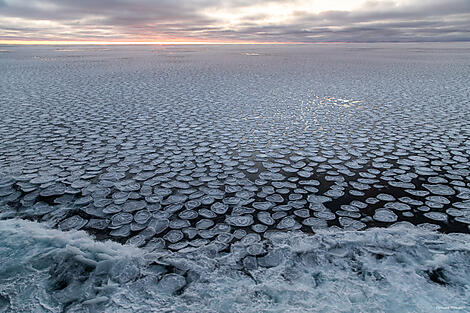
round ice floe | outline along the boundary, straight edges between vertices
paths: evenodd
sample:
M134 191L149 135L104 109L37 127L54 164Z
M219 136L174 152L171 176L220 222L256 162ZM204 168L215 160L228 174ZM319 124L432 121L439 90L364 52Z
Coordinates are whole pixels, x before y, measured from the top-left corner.
M211 229L216 233L229 233L231 231L232 227L229 225L225 223L218 223Z
M134 219L137 223L141 224L145 224L149 219L151 215L147 210L142 210L134 214Z
M214 224L215 223L211 220L207 219L200 219L196 224L196 228L199 229L207 229L213 226Z
M260 222L267 225L273 225L275 221L274 220L271 216L270 213L262 211L263 212L258 212L257 217Z
M294 227L296 223L293 217L289 216L287 216L280 220L276 227L279 229L289 229Z
M192 227L190 227L182 229L182 231L186 236L188 239L192 239L196 237L198 233L198 231L197 229Z
M150 222L148 226L149 227L150 227L154 230L156 234L159 234L165 231L169 226L169 220L165 218L153 218Z
M316 211L315 213L314 211L314 216L318 218L320 218L326 220L334 220L336 217L334 213L327 211Z
M110 234L111 236L116 237L127 237L130 235L131 229L130 225L127 224L120 227L111 231Z
M450 202L451 201L442 196L429 196L425 198L427 199L426 200L439 203L442 204L449 204Z
M210 205L214 203L215 199L214 197L207 195L206 195L202 197L201 198L200 200L203 205Z
M186 219L189 220L194 219L198 217L198 213L196 211L192 210L184 210L178 214L178 217L182 219Z
M284 198L279 194L273 194L268 196L267 195L266 200L267 200L271 202L280 203L284 202Z
M359 218L361 217L361 214L358 212L353 212L341 210L337 210L335 213L336 215L344 217Z
M101 186L97 186L95 190L91 194L94 199L101 199L105 198L111 193L111 189L106 187Z
M382 201L395 201L395 197L391 195L382 193L376 196L376 198Z
M172 192L171 189L165 188L154 188L154 193L156 196L165 197L171 195Z
M267 180L261 179L256 179L255 182L256 185L265 185L269 182Z
M355 206L351 205L341 205L340 208L345 211L352 212L358 212L359 210L359 208Z
M411 208L408 204L400 202L389 202L385 204L385 208L388 208L393 209L399 211L406 211L411 209Z
M297 209L306 207L307 203L305 200L300 200L296 201L288 201L288 204L284 205L279 205L271 209L274 211L278 211L281 210L288 211L293 208L297 208Z
M419 200L414 199L407 197L400 197L398 200L401 202L407 203L407 204L416 206L423 205L423 202Z
M201 247L211 242L207 239L199 238L192 240L188 242L189 245L193 247Z
M339 217L339 221L340 225L344 228L348 230L358 230L362 229L366 227L366 224L360 221L347 217Z
M75 205L85 205L90 203L93 202L93 198L90 196L85 196L80 198L79 198L75 201Z
M312 172L304 170L303 170L301 171L300 171L297 173L300 177L307 178L311 177L313 174Z
M24 192L25 193L29 193L34 191L38 188L37 187L36 185L25 182L18 182L16 183L20 190ZM5 196L9 195L15 191L15 189L11 186L7 186L5 187L1 187L0 190L0 196Z
M311 186L304 186L303 189L304 189L308 192L314 194L318 193L319 191L319 189L315 187Z
M281 181L285 179L285 176L279 173L271 172L261 172L259 175L260 179L271 181Z
M423 184L423 187L430 191L431 193L436 195L447 196L454 195L455 193L454 189L446 185L440 184Z
M227 224L234 226L244 227L252 225L254 223L253 218L251 215L242 215L240 216L227 216L225 221L226 221Z
M80 229L87 224L87 220L83 219L83 218L77 215L74 215L64 220L60 223L59 224L59 228L64 231L72 230L76 230Z
M310 160L314 162L319 162L317 163L325 162L327 159L325 157L319 156L313 156L315 157L310 157Z
M427 206L421 206L417 207L417 210L424 212L426 212L430 211L430 208Z
M169 227L173 229L180 229L191 226L189 221L176 218L172 220L171 220L169 224Z
M385 208L380 208L382 209L377 209L374 214L373 219L377 221L382 222L391 223L397 221L398 217L394 212L390 210Z
M464 212L461 210L454 208L450 208L446 210L446 213L451 216L455 217L464 216Z
M329 197L336 198L340 197L344 195L344 192L341 190L329 189L331 190L329 190L324 194Z
M198 235L202 238L206 239L210 239L217 235L212 229L209 229L205 230L198 230Z
M438 225L430 223L420 223L422 224L418 224L417 226L424 229L429 230L436 231L434 230L439 230L441 227Z
M267 194L273 194L275 191L274 187L270 186L264 186L261 188L264 193Z
M469 210L470 208L470 200L465 200L467 201L462 201L454 203L453 202L453 206L460 209L464 209Z
M423 214L426 217L433 220L438 221L444 222L447 221L447 216L445 213L437 212L427 212Z
M414 184L405 182L389 181L388 184L393 187L405 189L414 189L417 187Z
M253 208L237 206L232 209L231 215L241 215L254 213L256 211Z
M308 209L298 209L293 212L294 214L295 215L302 218L306 218L310 216L310 213Z
M151 196L153 191L152 192L152 187L150 186L149 186L146 185L142 186L140 190L140 194L144 197Z
M251 226L251 229L255 232L260 233L264 233L268 228L268 226L261 224L255 224Z
M221 233L216 237L216 241L219 242L226 244L230 243L232 241L233 237L233 235L229 233Z
M181 250L188 246L190 244L186 241L178 242L173 244L169 244L167 247L172 250ZM191 249L193 251L194 251L192 247Z
M147 223L141 224L134 222L133 221L130 225L131 229L131 231L134 231L132 232L143 230L145 227L146 229Z
M185 207L189 210L195 209L196 208L200 206L201 206L201 202L198 200L190 200L185 203Z
M426 201L425 204L432 209L440 209L444 207L444 204L438 202L430 201Z
M144 209L146 205L146 202L141 200L142 201L128 200L123 205L123 211L126 212L132 212Z
M217 202L211 205L211 210L215 213L221 215L225 214L226 213L228 209L228 205L220 202Z
M65 193L66 187L64 184L60 184L56 183L57 184L54 184L41 191L40 194L42 197L57 196L62 195Z
M112 204L113 202L113 200L109 199L96 199L93 203L94 206L98 208L103 208L107 206Z
M171 243L175 243L183 239L184 235L180 230L170 230L163 238Z
M364 196L365 194L364 192L356 190L350 190L349 193L350 194L354 196Z
M126 192L135 191L139 191L141 186L139 185L141 184L131 181L123 181L125 182L120 182L115 184L115 186L118 190L123 191L128 191Z
M139 247L145 244L146 238L143 236L139 234L139 235L134 236L130 238L126 241L126 244L131 245L133 245Z
M90 228L99 230L103 230L107 228L110 222L110 220L108 219L90 219L86 225L87 228Z
M185 195L181 194L177 194L175 195L171 195L164 200L165 204L175 204L184 203L187 199L188 197Z
M275 205L271 202L254 202L252 205L255 209L264 211L267 210L268 210L274 206Z
M328 202L332 200L330 197L322 196L313 195L309 195L307 199L308 202L313 203L323 203Z
M214 218L218 215L217 214L210 210L205 208L198 210L198 215L199 215L205 218L210 218L208 219Z
M226 186L225 187L225 192L228 193L235 193L240 191L243 189L239 186L232 185L228 185Z
M242 199L237 197L227 197L223 199L223 203L227 205L235 205L239 204Z
M247 234L247 232L245 230L241 229L236 229L233 234L233 235L236 239L240 239L244 238Z
M429 191L421 190L413 190L407 189L404 191L410 194L415 196L422 197L427 196L429 193Z
M55 181L58 177L57 176L49 175L43 175L45 176L40 176L36 177L31 180L30 179L30 183L35 184L43 184Z
M292 193L294 194L289 194L289 200L299 200L303 198L303 196L302 195L297 193Z
M120 212L122 213L118 213L112 216L111 220L111 224L114 226L119 226L131 223L133 219L133 215L129 213L125 212Z
M54 207L44 202L37 202L32 206L31 210L32 212L28 215L38 216L46 214L51 212L54 211Z
M323 228L327 227L327 223L326 220L318 218L311 217L304 219L302 222L303 225L312 227L313 228Z
M469 224L470 224L470 215L464 215L466 216L461 216L455 217L455 221L462 223Z
M248 200L249 199L254 196L254 193L246 190L242 190L238 192L234 195L239 198Z
M186 284L186 280L183 276L173 273L169 274L167 274L163 276L163 278L159 281L158 286L159 290L163 292L168 294L172 294L183 288Z
M253 243L246 248L247 253L253 256L259 256L266 253L266 251L261 243Z
M250 233L243 237L243 238L241 241L242 244L246 245L250 245L257 242L261 241L261 237L259 234L255 233Z

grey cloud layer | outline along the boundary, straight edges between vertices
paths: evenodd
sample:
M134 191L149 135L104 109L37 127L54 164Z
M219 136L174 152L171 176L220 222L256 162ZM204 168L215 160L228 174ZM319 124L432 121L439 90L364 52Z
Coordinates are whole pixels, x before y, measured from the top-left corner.
M297 11L289 22L266 25L256 23L261 16L246 16L230 29L215 17L210 18L201 13L205 9L215 8L238 9L258 4L272 3L281 0L233 0L229 1L199 0L188 1L178 0L160 0L156 1L144 0L133 1L129 0L38 0L34 1L22 0L0 0L0 39L68 40L81 39L104 39L137 40L149 38L190 38L212 40L246 40L292 42L341 41L361 42L368 41L470 41L470 0L451 0L447 1L429 0L417 1L412 4L398 6L391 2L370 1L355 11L332 11L317 13Z

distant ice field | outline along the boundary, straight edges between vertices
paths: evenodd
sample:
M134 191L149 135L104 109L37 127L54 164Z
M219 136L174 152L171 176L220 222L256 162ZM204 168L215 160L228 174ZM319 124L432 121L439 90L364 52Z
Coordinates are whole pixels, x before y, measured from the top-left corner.
M410 312L468 312L468 277L461 273L469 264L470 202L470 43L398 44L247 45L231 46L0 46L0 229L6 235L0 255L8 255L11 263L23 258L26 265L10 276L0 265L0 312L13 308L18 312L28 312L21 304L27 294L19 291L30 268L35 268L33 255L54 259L38 269L42 274L34 288L46 285L44 295L24 302L41 312L92 312L100 310L132 312L131 304L144 295L135 293L125 300L112 300L117 291L138 284L152 286L153 304L145 303L134 312L147 312L150 308L186 311L189 299L206 297L216 302L194 304L194 312L245 312L248 307L255 312L333 312L404 312L409 301ZM122 272L108 264L100 273L96 266L107 257L89 250L89 245L134 252L139 261L107 258L122 263ZM34 229L32 255L11 256L30 230ZM425 283L427 289L402 293L390 272L397 271L412 287ZM227 292L227 298L219 298L199 285L205 283L223 293L225 283L237 286ZM334 305L333 293L342 279L358 286L357 294L351 284L337 294L342 300ZM208 255L215 261L209 264L190 261ZM50 282L50 273L58 273L60 280ZM203 279L211 265L216 273ZM316 240L332 243L314 247ZM154 293L172 295L159 299ZM319 259L311 258L318 247ZM400 232L409 237L401 243ZM73 270L75 262L86 265ZM131 273L122 282L121 273ZM334 276L326 264L333 264ZM297 247L305 243L307 252Z

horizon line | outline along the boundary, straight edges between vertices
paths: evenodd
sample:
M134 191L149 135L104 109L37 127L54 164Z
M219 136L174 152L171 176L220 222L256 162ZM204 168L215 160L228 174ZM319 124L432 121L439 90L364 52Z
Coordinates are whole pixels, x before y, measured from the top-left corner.
M81 40L4 40L0 39L0 45L298 45L321 44L352 44L357 43L361 44L366 43L470 43L470 40L436 41L329 41L307 42L272 42L236 41L229 42L219 41L141 41L103 41Z
M307 44L304 42L249 42L251 41L243 42L233 42L201 41L91 41L69 40L0 40L0 44L5 45L74 45L244 45L267 44Z

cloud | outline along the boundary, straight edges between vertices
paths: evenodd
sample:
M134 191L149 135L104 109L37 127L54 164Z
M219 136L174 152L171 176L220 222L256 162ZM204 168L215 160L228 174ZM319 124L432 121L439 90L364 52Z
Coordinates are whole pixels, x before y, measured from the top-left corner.
M0 39L25 40L149 40L192 39L216 41L259 41L292 42L341 41L359 42L376 41L470 41L470 0L450 0L446 1L430 0L321 1L295 0L291 1L271 0L229 0L225 1L205 0L99 0L0 0Z

